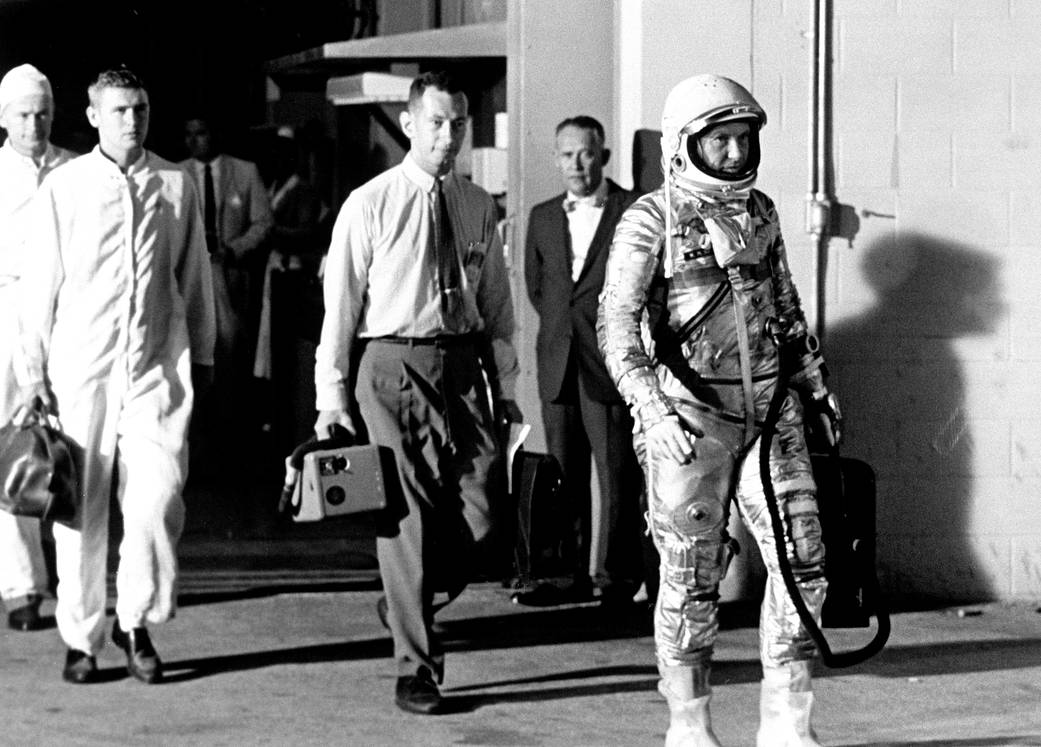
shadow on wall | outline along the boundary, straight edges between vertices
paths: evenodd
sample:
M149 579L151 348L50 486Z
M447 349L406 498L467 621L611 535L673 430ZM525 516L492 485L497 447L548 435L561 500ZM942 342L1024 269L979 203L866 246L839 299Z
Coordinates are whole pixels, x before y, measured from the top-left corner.
M994 500L979 494L974 483L974 434L966 408L965 375L955 345L960 339L989 336L1004 310L998 279L999 262L972 247L921 234L901 234L869 244L862 260L862 275L877 295L874 304L859 316L841 321L827 331L826 358L847 419L846 454L867 460L878 474L879 577L886 595L903 603L992 599L997 595L986 559L978 554L980 529L973 526L973 516L991 513L974 511L973 501Z

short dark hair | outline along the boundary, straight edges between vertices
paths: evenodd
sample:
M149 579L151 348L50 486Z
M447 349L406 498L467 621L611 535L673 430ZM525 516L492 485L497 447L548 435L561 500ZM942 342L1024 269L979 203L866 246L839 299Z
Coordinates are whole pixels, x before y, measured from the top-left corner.
M96 79L88 87L88 96L92 105L96 105L100 92L107 88L120 88L136 90L147 90L142 79L126 67L117 68L101 71Z
M211 137L216 140L222 131L222 124L209 113L200 111L191 111L183 118L182 125L182 129L186 130L188 125L193 122L198 122L202 124L209 133Z
M587 115L577 115L563 120L557 126L555 130L555 134L559 134L565 127L573 127L593 131L597 136L602 147L605 143L605 131L603 125L596 119Z
M429 71L418 76L412 81L409 92L408 105L410 109L417 107L426 90L430 88L452 94L465 93L456 78L446 71L439 71Z

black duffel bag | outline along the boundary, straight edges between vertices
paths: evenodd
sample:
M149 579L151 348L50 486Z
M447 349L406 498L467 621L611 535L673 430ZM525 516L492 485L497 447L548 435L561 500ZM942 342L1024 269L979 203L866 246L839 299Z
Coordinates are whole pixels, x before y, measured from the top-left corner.
M79 528L79 509L80 499L79 482L69 440L60 429L51 423L52 419L40 399L36 398L31 406L21 406L9 423L0 428L0 509L12 514L57 522L73 528Z

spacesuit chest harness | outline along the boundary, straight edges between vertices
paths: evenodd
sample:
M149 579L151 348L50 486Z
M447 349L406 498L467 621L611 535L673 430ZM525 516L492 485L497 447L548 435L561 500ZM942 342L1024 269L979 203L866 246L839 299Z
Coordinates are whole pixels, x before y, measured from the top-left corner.
M748 432L755 426L757 392L779 377L779 353L770 333L776 316L772 249L779 235L777 227L766 219L768 210L760 194L752 190L745 207L725 209L687 198L677 202L671 250L659 261L672 261L671 271L657 274L651 289L648 312L655 345L655 361L669 369L684 389L695 394L703 387L712 387L718 416L742 421Z

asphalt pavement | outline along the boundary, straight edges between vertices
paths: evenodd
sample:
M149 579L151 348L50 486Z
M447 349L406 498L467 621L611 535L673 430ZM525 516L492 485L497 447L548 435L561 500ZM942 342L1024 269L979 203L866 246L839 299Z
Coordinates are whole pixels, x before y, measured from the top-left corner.
M32 633L0 632L0 745L559 745L567 747L663 744L668 708L657 692L650 610L641 607L609 612L593 603L550 609L526 609L510 603L510 589L493 580L478 582L437 617L447 652L446 715L418 716L400 712L393 703L394 674L390 639L374 612L380 590L371 537L359 527L327 525L253 537L220 536L196 529L180 544L183 574L178 617L152 631L167 672L166 682L148 687L126 676L122 652L108 644L98 658L104 681L90 685L68 685L60 677L64 648L49 616L49 629ZM822 744L873 747L884 745L1041 745L1041 615L1035 602L897 610L890 642L881 654L851 669L818 671L815 724ZM759 668L755 609L737 601L724 605L714 672L713 721L723 745L753 745L757 725ZM826 630L834 649L847 649L867 641L871 629ZM47 601L43 613L53 615L53 601Z

